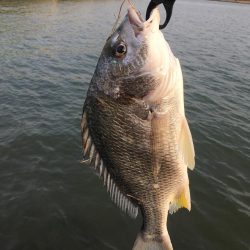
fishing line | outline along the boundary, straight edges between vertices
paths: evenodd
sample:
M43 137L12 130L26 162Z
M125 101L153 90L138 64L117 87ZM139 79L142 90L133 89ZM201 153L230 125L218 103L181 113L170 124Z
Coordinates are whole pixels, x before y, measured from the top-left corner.
M123 0L119 9L119 12L113 27L112 30L112 34L113 34L117 26L120 19L122 9L125 2L127 1L127 2L130 6L131 7L134 9L135 9L135 10L138 15L138 16L142 17L141 16L140 12L137 11L134 4L133 4L131 0Z

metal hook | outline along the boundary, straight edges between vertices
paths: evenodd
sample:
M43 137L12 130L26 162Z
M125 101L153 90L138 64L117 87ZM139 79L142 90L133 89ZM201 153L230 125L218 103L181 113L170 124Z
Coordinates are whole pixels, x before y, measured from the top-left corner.
M166 11L166 19L164 23L159 25L159 29L161 29L165 28L170 20L172 14L173 6L175 2L175 0L151 0L151 1L148 6L146 13L146 20L148 20L150 16L151 11L158 6L158 5L163 4Z

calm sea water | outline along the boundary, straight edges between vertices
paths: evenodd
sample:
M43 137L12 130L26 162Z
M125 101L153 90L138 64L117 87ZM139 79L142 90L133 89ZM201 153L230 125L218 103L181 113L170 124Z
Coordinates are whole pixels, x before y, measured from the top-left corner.
M81 157L80 116L87 88L105 40L110 33L121 1L12 1L0 0L0 7L0 250L78 250L89 249L98 250L113 249L126 250L131 248L141 225L141 218L134 220L123 214L110 200L100 181L92 170L79 164ZM181 210L169 217L168 227L173 244L177 250L190 249L237 250L250 249L250 14L250 5L245 5L197 0L178 0L175 5L173 17L164 33L172 48L174 53L182 63L185 85L186 110L194 140L197 158L195 171L189 173L192 202L192 212ZM135 2L143 14L149 1L139 1Z

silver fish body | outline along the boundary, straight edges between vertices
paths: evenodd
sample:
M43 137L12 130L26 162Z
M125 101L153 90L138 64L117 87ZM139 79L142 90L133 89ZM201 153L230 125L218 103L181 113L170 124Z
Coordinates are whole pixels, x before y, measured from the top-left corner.
M179 62L172 54L165 40L161 40L165 56L159 64L158 59L162 56L154 49L156 41L164 38L159 30L159 12L155 10L148 21L143 22L134 9L130 8L124 21L107 41L100 58L94 75L92 79L84 106L81 126L83 149L84 155L100 175L112 199L121 209L132 217L136 217L139 207L143 218L143 225L134 245L133 249L173 249L166 227L168 212L172 213L181 207L191 208L187 167L194 168L194 153L192 139L185 117L184 111L182 77ZM166 56L170 57L165 60Z

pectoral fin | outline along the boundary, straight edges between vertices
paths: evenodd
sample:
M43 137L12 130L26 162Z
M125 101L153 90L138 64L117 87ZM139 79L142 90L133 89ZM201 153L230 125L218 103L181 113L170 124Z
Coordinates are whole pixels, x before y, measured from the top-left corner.
M188 167L189 169L193 170L195 165L195 155L193 142L192 137L187 121L185 117L184 117L182 121L182 123L179 138L179 149L185 163Z

